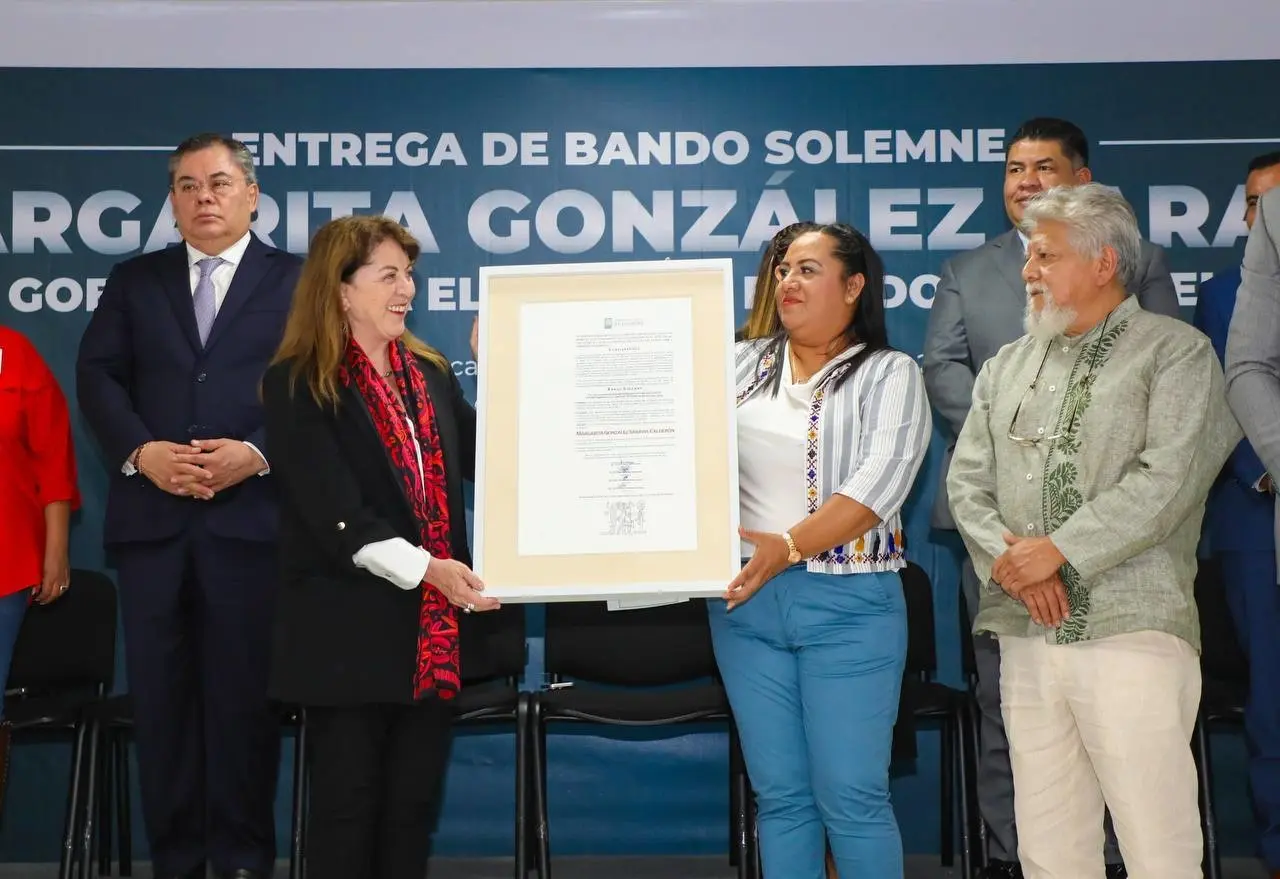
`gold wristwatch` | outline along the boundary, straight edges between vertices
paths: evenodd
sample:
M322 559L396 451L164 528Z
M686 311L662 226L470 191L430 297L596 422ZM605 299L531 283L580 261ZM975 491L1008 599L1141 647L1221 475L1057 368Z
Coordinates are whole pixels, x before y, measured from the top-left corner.
M782 536L785 540L789 551L788 559L788 563L793 565L799 563L802 557L790 533L785 531Z

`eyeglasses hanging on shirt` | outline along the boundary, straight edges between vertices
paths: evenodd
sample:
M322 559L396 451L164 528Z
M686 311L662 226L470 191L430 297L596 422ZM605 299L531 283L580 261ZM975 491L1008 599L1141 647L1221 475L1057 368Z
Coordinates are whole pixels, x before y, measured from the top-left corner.
M1076 386L1077 390L1065 423L1058 419L1062 430L1046 435L1044 427L1037 429L1037 435L1033 437L1022 437L1017 429L1018 418L1024 405L1036 390L1049 355L1054 345L1052 341L1047 343L1046 350L1035 376L1016 407L1007 433L1007 439L1017 444L1033 446L1043 443L1053 443L1071 432L1086 388L1091 382L1098 359L1110 314L1104 320L1098 338L1094 341L1087 372Z

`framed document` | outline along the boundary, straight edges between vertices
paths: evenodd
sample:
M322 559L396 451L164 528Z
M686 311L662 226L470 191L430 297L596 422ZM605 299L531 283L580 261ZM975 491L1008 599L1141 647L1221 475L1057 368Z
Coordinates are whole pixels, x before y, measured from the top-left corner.
M721 594L740 568L732 265L727 259L480 268L479 286L477 469L474 514L474 567L490 595L505 601L607 600L618 603Z

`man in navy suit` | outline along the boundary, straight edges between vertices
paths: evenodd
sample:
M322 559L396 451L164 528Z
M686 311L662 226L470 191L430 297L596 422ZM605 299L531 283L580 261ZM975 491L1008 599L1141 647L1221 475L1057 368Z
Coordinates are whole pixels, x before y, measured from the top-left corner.
M1278 585L1274 524L1276 485L1247 438L1239 443L1210 495L1205 517L1210 551L1220 561L1228 602L1240 641L1248 656L1251 682L1245 717L1250 753L1250 780L1260 834L1260 852L1272 874L1280 876L1280 690L1275 689L1280 673L1280 589ZM1228 333L1242 276L1239 265L1204 282L1199 288L1193 323L1209 337L1221 361L1225 359ZM1280 185L1280 151L1256 157L1247 167L1245 221L1252 229L1259 199L1265 191Z
M249 232L259 193L252 156L242 143L217 135L198 135L182 143L169 158L170 200L183 243L121 262L111 273L78 351L78 402L112 469L103 539L118 572L129 689L133 699L145 822L157 879L204 877L209 863L219 877L249 878L269 875L275 861L274 782L278 771L279 723L267 699L272 620L277 581L277 508L259 394L260 380L279 343L302 260L268 245Z

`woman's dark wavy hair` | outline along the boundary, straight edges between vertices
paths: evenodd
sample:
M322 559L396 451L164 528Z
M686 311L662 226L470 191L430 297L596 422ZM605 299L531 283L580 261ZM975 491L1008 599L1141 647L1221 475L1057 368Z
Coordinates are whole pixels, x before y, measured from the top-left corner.
M864 362L877 351L891 350L885 321L884 286L885 273L882 259L866 237L854 227L841 223L815 225L812 231L831 239L833 254L843 265L842 281L858 273L864 276L864 285L856 303L850 320L841 332L847 347L860 343L866 346L850 359L850 366L829 388L834 391L855 374ZM771 394L776 395L779 389L782 369L777 366L784 354L787 335L785 328L775 333L761 350L760 361L772 354L776 367L768 383Z

